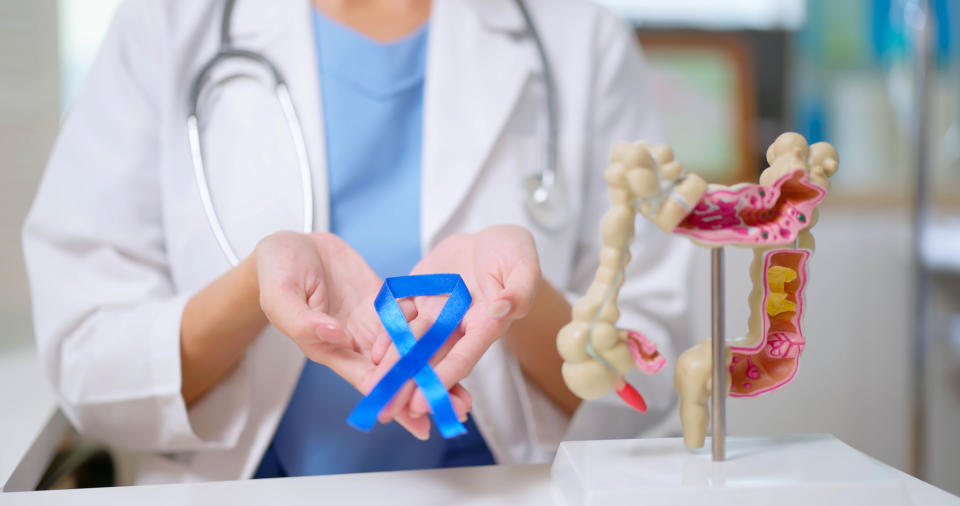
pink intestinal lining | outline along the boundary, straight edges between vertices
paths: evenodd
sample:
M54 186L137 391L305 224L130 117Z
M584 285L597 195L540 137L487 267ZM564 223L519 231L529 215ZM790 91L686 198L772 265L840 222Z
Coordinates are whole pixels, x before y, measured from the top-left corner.
M739 184L732 187L707 192L696 205L692 211L676 228L675 232L693 237L703 243L720 245L733 243L756 244L784 244L794 241L798 233L809 225L811 212L825 197L824 190L809 182L806 171L800 168L780 178L771 187L752 183Z
M644 334L629 329L627 332L628 337L627 340L630 351L635 363L640 371L646 374L651 375L660 371L666 365L666 359L658 352L656 343L648 339Z
M732 362L729 368L732 378L730 396L735 397L754 397L783 387L795 377L801 353L805 345L802 324L804 305L803 294L808 277L806 267L810 254L808 250L780 249L768 251L764 258L762 281L764 289L761 307L763 314L763 338L757 345L752 347L739 347L731 346ZM785 284L789 300L795 303L795 310L787 314L788 318L772 317L767 311L767 304L770 293L768 281L768 271L773 264L788 267L796 271L797 278Z

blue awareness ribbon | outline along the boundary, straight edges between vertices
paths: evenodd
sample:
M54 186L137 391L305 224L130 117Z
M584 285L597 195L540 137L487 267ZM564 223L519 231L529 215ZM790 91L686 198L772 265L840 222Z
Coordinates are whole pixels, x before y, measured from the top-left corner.
M461 276L457 274L430 274L387 278L384 283L375 301L375 307L381 321L401 355L397 362L358 404L347 419L348 424L363 431L370 431L376 423L378 415L409 379L413 379L423 392L428 402L439 430L444 438L451 438L466 433L466 428L459 421L448 392L429 362L460 323L473 300ZM430 329L418 340L413 334L397 302L399 298L419 296L446 295L450 295Z

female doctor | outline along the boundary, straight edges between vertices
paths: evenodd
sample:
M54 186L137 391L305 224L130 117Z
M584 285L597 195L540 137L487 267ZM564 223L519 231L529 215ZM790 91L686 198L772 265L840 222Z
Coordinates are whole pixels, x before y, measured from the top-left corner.
M598 263L598 223L607 203L602 170L615 140L660 139L631 30L598 7L581 0L408 0L240 0L226 10L223 0L128 0L119 10L83 90L63 126L23 233L39 351L66 415L80 431L141 456L136 482L147 483L545 461L561 439L648 436L673 430L671 372L631 379L649 401L647 414L631 412L613 397L582 403L563 386L553 339L570 314L568 301L585 291ZM384 277L412 273L458 272L465 278L474 300L457 334L433 362L470 434L448 441L431 432L428 406L412 383L403 388L369 435L347 427L345 416L396 359L371 303ZM669 358L685 347L686 273L692 250L641 221L622 298L622 325L646 332ZM437 300L419 298L402 304L415 332L423 332L437 313ZM206 65L217 52L236 47L256 56L229 56ZM282 77L290 100L272 85ZM195 111L196 130L185 121Z

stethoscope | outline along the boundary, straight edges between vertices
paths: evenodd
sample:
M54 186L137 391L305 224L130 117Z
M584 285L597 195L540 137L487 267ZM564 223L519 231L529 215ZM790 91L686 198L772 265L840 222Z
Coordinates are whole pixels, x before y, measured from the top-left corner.
M191 84L187 129L195 180L207 220L221 250L231 265L238 265L239 259L223 228L212 199L204 162L199 131L198 109L200 94L214 68L223 61L233 59L245 60L260 65L268 70L274 81L274 93L279 103L295 147L302 188L303 208L303 233L312 232L314 227L314 200L311 166L307 155L305 136L284 77L277 66L261 53L234 47L230 35L230 27L235 0L225 0L220 29L219 51L205 63ZM562 198L556 183L557 125L554 83L550 65L542 41L523 0L514 0L536 48L544 77L547 136L545 166L540 172L524 178L523 186L526 193L524 207L532 221L546 231L559 231L569 223L571 216L566 200Z

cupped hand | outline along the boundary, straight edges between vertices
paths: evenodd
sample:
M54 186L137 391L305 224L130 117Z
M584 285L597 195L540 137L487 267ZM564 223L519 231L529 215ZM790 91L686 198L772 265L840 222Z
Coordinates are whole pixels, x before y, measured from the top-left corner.
M431 362L440 378L448 389L455 385L467 376L489 347L508 330L511 323L526 316L529 312L541 281L538 255L531 233L518 226L504 225L491 227L476 233L456 235L447 238L440 243L416 265L411 274L456 273L462 276L472 296L472 303L458 328ZM413 297L416 314L410 325L415 335L421 336L433 323L446 301L441 297ZM394 409L398 410L409 403L411 415L417 419L430 409L424 395L411 382L396 396ZM386 367L398 358L396 352L380 339L373 350L373 359Z
M294 340L306 355L317 362L324 363L325 355L332 350L348 349L360 355L370 356L367 351L382 331L372 309L372 298L379 288L380 280L361 257L343 241L333 234L303 234L292 232L278 232L264 239L259 243L255 252L261 307L269 320L276 328Z
M366 395L383 374L371 352L375 343L389 342L389 338L379 319L374 307L374 300L382 282L358 253L336 235L327 233L304 234L293 232L278 232L262 240L255 251L261 308L273 326L292 339L309 359L328 367ZM430 421L425 418L412 419L404 409L391 416L381 416L380 420L386 422L394 418L416 437L423 439L429 434ZM464 417L470 406L470 396L461 386L449 384L459 416ZM400 305L407 317L412 318L415 313L413 302L406 301Z

